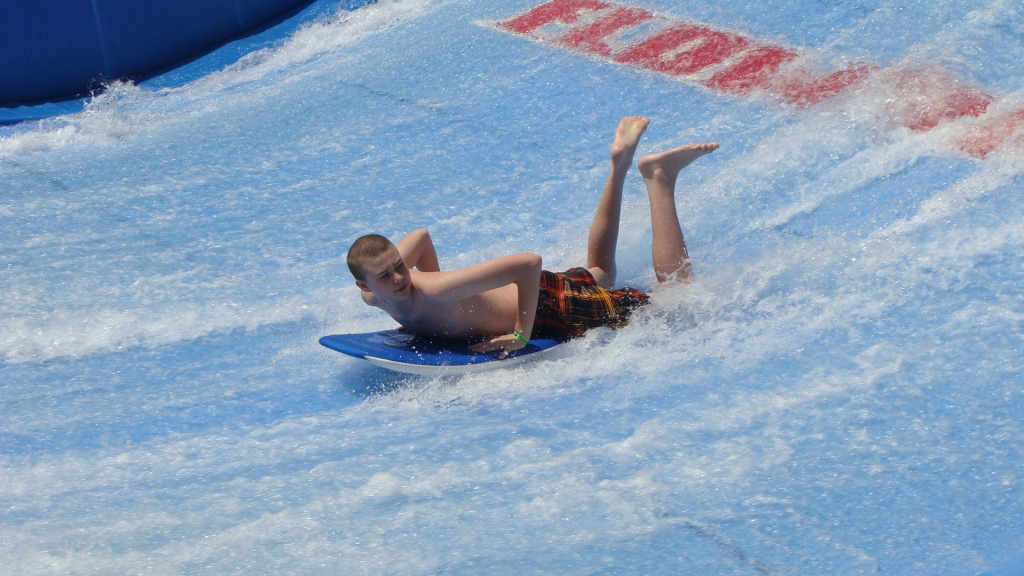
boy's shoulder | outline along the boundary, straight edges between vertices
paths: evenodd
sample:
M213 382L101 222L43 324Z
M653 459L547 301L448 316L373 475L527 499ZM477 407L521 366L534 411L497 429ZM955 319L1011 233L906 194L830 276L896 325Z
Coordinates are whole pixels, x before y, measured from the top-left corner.
M376 307L379 307L379 301L373 293L369 291L360 289L360 295L365 304Z

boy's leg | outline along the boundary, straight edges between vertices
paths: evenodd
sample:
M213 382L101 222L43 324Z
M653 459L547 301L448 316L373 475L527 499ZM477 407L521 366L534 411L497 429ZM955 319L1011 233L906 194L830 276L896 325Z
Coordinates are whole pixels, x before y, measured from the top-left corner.
M611 149L611 169L597 208L589 233L587 267L600 287L613 288L617 271L615 257L619 225L624 181L640 138L649 123L648 117L630 116L620 120Z
M652 251L655 273L660 283L674 278L687 281L693 276L688 254L678 219L674 196L676 179L680 171L697 158L714 151L720 146L716 142L707 144L692 144L676 148L657 154L645 155L638 162L638 167L644 179L648 191L651 209L653 238Z

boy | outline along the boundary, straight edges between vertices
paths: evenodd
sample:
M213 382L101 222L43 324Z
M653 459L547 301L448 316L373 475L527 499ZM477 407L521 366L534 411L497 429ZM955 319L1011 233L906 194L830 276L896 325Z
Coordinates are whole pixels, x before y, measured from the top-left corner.
M411 232L395 246L382 236L369 235L359 238L348 252L348 264L366 304L381 308L411 332L451 338L484 340L471 348L478 352L502 350L502 357L525 346L533 336L566 340L596 326L619 326L626 322L631 310L648 302L647 294L631 288L613 290L616 273L615 257L624 180L641 136L650 122L646 117L630 116L619 122L611 149L611 169L589 233L587 268L574 268L561 274L541 270L541 256L526 253L496 258L459 270L441 272L432 239L424 228ZM692 275L688 255L675 208L674 189L678 173L695 159L719 148L717 143L689 145L642 157L637 164L648 190L652 218L654 267L659 283L675 279L687 281Z

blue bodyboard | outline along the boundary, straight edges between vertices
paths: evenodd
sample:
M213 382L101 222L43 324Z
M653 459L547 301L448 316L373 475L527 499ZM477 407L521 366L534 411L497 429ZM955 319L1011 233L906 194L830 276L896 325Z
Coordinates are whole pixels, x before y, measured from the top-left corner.
M500 358L500 352L477 353L469 349L471 342L454 341L415 335L407 331L387 330L381 332L329 335L319 339L320 344L335 351L366 360L381 367L401 372L426 375L459 374L501 367L508 367L526 360L539 357L538 354L549 350L561 343L555 340L541 339L531 340L526 347L512 352L505 358Z

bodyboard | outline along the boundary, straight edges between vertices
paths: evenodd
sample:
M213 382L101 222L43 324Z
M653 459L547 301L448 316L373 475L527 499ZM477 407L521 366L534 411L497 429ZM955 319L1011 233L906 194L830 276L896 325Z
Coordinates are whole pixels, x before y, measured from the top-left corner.
M406 331L387 330L378 332L353 334L341 334L325 336L319 339L321 345L344 354L366 360L378 366L400 372L423 375L462 374L489 369L509 367L529 359L538 358L540 353L545 352L558 345L560 341L545 339L531 340L526 347L512 352L505 358L500 358L500 351L478 353L469 349L471 342L455 341L416 335Z

